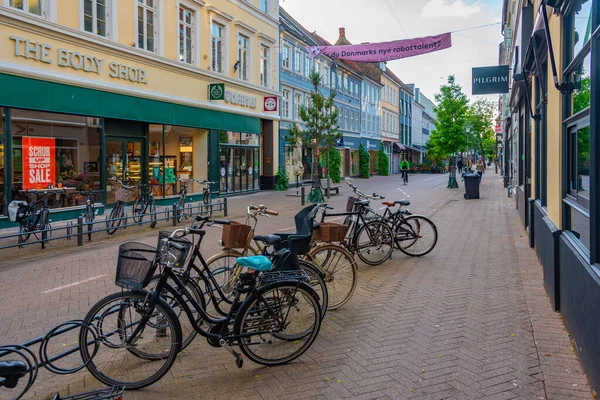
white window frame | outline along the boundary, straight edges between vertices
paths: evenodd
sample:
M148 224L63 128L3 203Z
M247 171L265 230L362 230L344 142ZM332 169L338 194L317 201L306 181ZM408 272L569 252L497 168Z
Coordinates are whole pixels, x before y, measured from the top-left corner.
M294 73L301 75L303 74L303 67L302 69L303 63L303 58L302 53L301 51L296 49L295 51L294 49L294 58L293 63Z
M303 98L303 93L299 91L295 91L294 94L294 114L293 119L298 120L300 120L299 109L300 111L300 105L302 105L304 101ZM298 98L299 95L299 100Z
M282 98L281 113L281 117L284 118L290 119L290 111L291 93L292 93L291 89L286 88L282 88ZM287 95L287 100L286 97L286 93Z
M282 48L282 68L287 69L285 70L290 70L292 66L292 59L291 61L292 53L292 49L290 45L286 44L284 44ZM286 60L285 53L285 52L286 48L288 52L287 54L287 58ZM286 66L286 62L287 60L287 65Z
M266 76L263 82L262 73L259 79L259 85L266 88L270 87L271 83L272 55L272 46L264 42L260 41L259 44L259 57L260 63L259 74L262 67L265 69ZM263 48L266 48L268 52L266 59L263 55ZM266 61L266 66L264 62L264 61Z
M227 49L228 37L228 33L229 29L227 22L213 15L210 22L210 70L216 73L227 75L228 48ZM213 67L213 28L213 23L221 26L223 30L223 34L221 39L222 49L221 59L222 67L222 71L216 71Z
M93 32L89 32L85 30L85 19L84 8L85 0L79 0L79 13L80 31L93 35L97 37L101 37L110 39L116 37L114 31L117 24L116 19L118 13L113 13L113 10L117 10L118 4L116 4L116 0L106 0L106 35L104 36L99 35L96 33L97 23L97 11L96 0L94 0L93 11ZM137 19L136 22L137 25Z
M306 53L302 53L303 55L303 60L302 60L304 67L304 72L303 76L307 78L309 78L309 77L311 70L310 63L311 65L311 59L310 55Z
M199 13L197 9L189 4L185 2L179 1L177 5L177 28L178 58L181 53L180 43L179 38L179 24L183 22L185 25L185 22L179 20L179 13L181 8L186 9L192 12L191 35L192 33L191 61L191 64L184 60L178 60L190 65L198 66L197 48L199 41L198 33L199 19Z
M237 49L237 60L239 63L237 74L237 78L243 81L247 82L251 81L251 71L252 59L251 55L252 51L252 43L250 35L238 30L236 35ZM245 80L242 74L242 61L240 55L242 51L246 51L246 75ZM241 35L243 37L247 40L247 48L241 48L239 39ZM211 55L212 53L212 34L211 36ZM212 68L212 62L211 65Z
M268 14L269 8L268 0L260 0L259 7L260 10L265 13Z
M47 19L55 21L55 18L51 18L52 14L56 15L55 11L56 7L55 0L40 0L40 14L31 13L29 10L29 0L23 0L23 9L18 8L10 5L10 0L2 0L1 4L12 10L16 10L25 14L39 18ZM54 12L50 11L54 10Z
M144 3L140 3L136 0L134 2L135 46L138 49L161 55L163 54L164 34L162 30L163 23L163 8L162 6L163 0L155 0L155 5L153 8L148 6ZM145 48L139 47L139 43L138 17L139 6L141 6L144 10L153 9L155 13L154 24L154 50L150 51ZM145 36L144 43L145 47L147 43L147 39ZM144 30L146 27L146 23L144 23ZM144 22L145 20L145 14L144 16Z
M324 81L324 85L330 85L331 71L330 67L328 65L324 65L323 71Z

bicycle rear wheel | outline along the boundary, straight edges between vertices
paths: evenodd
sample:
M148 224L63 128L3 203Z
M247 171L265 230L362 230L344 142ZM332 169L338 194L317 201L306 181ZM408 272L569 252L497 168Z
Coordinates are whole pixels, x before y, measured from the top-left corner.
M115 233L121 224L123 216L124 216L122 203L117 202L111 212L109 218L107 222L107 229L108 227L107 233L111 235Z
M208 217L209 219L212 215L212 200L209 192L205 191L203 195L203 210L202 214Z
M321 321L318 297L313 289L307 284L294 281L283 281L266 285L257 289L257 293L249 296L240 307L234 325L234 335L252 335L238 339L238 343L242 352L252 361L261 365L272 366L280 365L292 361L304 353L312 344L316 338L320 329Z
M310 284L316 294L317 294L321 311L321 318L324 318L325 314L329 307L329 301L328 288L325 281L322 273L317 266L306 260L298 260L299 266L301 270L307 273L310 279Z
M156 226L157 222L156 207L154 199L152 199L150 204L147 209L148 210L150 214L150 218L151 222L150 221L150 226L153 230Z
M426 217L418 215L411 215L397 224L395 230L395 242L397 247L404 253L410 256L419 257L427 254L432 251L436 244L438 239L437 229L434 223Z
M133 216L132 214L133 221L137 223L141 223L144 215L148 207L144 201L140 198L139 197L134 200L132 211Z
M378 221L370 221L359 229L354 239L354 247L359 258L366 264L373 266L381 264L390 258L394 249L393 244L393 233L389 226L385 223Z
M184 210L185 203L185 199L184 197L180 197L177 203L176 209L177 215L177 222L181 222L183 218L185 215L185 208Z
M339 308L348 302L355 290L357 284L358 274L358 268L354 257L343 247L333 244L324 244L313 248L309 254L309 258L325 275L324 279L326 284L329 298L328 310L334 310Z
M31 234L27 226L24 225L19 227L19 233L18 237L19 249L25 247L21 244L26 242L28 242L27 241L31 235Z
M206 283L198 277L193 277L207 295L205 312L213 319L223 318L230 309L231 303L235 297L234 290L237 278L242 269L237 263L237 258L244 255L236 250L227 250L210 258L206 263L218 286L223 294L224 298L220 295L218 290L210 280L210 287L206 287ZM215 304L217 301L218 309Z
M87 314L84 319L84 324L94 326L98 332L101 345L95 357L90 359L95 345L89 329L81 329L79 340L81 356L91 374L105 385L124 385L129 389L138 389L148 386L157 381L168 372L181 348L182 334L177 316L165 301L159 298L156 304L151 308L146 300L148 292L142 291L114 293L99 301ZM130 337L146 315L149 319L135 339ZM141 357L140 354L149 354L153 357Z

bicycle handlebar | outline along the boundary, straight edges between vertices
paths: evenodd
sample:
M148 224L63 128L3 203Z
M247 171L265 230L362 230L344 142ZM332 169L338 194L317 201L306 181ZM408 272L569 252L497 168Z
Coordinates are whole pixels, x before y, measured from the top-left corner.
M251 216L256 215L267 215L278 216L280 213L274 210L269 210L265 205L261 205L257 206L249 205L247 208L247 214Z
M368 195L364 193L354 186L350 181L346 181L346 182L351 188L355 194L366 199L377 200L381 200L385 199L385 196L382 196L378 194L374 193L372 195Z
M120 185L125 189L136 189L136 187L134 186L125 185L122 181L116 178L109 178L109 179L114 181L118 183Z

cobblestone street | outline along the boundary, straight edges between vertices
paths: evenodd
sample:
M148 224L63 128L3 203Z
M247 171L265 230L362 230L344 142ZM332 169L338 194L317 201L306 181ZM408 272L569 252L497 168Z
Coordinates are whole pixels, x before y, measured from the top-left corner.
M403 186L400 175L353 181L365 193L377 191L389 200L409 199L411 211L429 216L437 225L439 237L436 248L423 258L410 258L396 250L391 260L376 268L360 264L358 287L350 302L339 310L327 313L317 340L303 356L290 364L274 368L265 368L247 361L242 369L236 368L233 357L224 350L211 347L199 336L180 356L167 376L151 387L126 394L126 399L258 399L344 398L365 399L387 398L460 399L554 399L592 398L592 393L559 314L552 311L543 286L542 271L534 252L530 249L517 213L498 176L491 169L482 182L480 200L463 200L464 186L459 180L459 189L446 189L448 175L411 175L408 186ZM119 289L113 284L118 244L132 240L153 244L156 240L156 230L130 228L103 242L52 249L43 252L36 246L2 256L0 267L0 344L19 343L44 333L64 320L82 318L96 301ZM264 233L293 230L293 216L300 207L300 198L274 192L229 198L229 218L242 222L246 204L263 204L280 212L278 217L260 220L257 232ZM28 397L43 398L53 390L60 390L66 394L99 386L85 369L72 376L51 376L43 371ZM207 258L218 251L217 240L220 230L210 229L202 247ZM350 190L346 187L329 202L338 210L344 209Z

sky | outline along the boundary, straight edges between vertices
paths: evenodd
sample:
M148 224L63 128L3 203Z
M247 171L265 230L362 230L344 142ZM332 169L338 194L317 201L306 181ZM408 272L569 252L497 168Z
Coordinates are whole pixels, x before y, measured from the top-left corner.
M424 55L387 62L387 66L405 83L415 83L428 98L435 102L434 95L447 80L448 75L454 74L458 82L472 101L478 96L471 96L471 81L472 67L497 65L499 44L503 39L501 32L502 0L309 0L280 0L280 5L309 31L315 31L333 44L339 36L339 27L346 27L346 39L355 44L366 42L371 43L428 36L490 24L496 24L485 28L469 30L452 34L452 48ZM486 97L497 102L498 94Z

